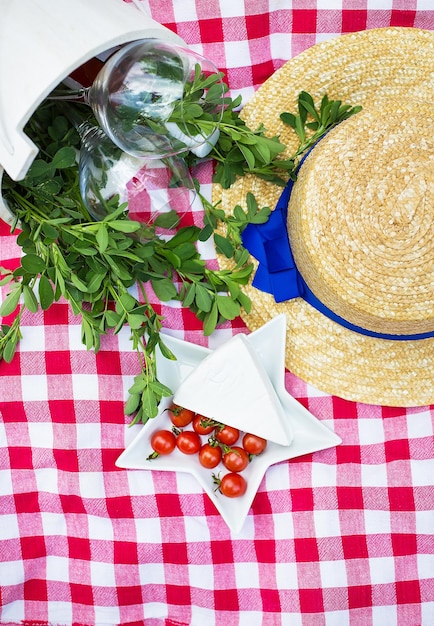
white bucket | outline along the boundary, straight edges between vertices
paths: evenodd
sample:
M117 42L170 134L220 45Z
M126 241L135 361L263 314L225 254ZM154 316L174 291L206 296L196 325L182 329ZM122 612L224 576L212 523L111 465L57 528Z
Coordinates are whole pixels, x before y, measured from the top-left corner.
M158 38L186 45L180 37L155 21L133 3L128 3L123 0L24 0L0 0L0 182L4 170L14 181L24 178L39 149L24 132L24 127L41 102L69 75L91 59L127 42L145 38ZM10 223L10 213L4 205L0 192L0 217Z

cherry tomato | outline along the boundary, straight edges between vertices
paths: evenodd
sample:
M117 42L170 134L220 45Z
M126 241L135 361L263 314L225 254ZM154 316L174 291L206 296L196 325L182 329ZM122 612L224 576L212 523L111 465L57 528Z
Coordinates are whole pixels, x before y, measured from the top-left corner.
M246 492L247 488L247 483L243 476L238 473L232 473L232 472L223 476L221 480L219 485L219 489L223 495L230 498L234 498L242 496Z
M211 433L215 428L217 424L215 421L210 418L204 416L198 413L193 420L193 427L194 431L200 435L206 435Z
M170 419L174 426L178 428L182 428L186 426L191 423L194 417L195 413L188 409L179 406L173 403L168 410Z
M256 435L250 433L246 433L242 440L242 444L247 453L253 455L257 455L264 451L267 445L267 440Z
M170 454L175 448L176 444L176 440L175 436L171 431L165 430L161 430L154 432L151 438L151 446L154 451L157 455L161 455Z
M176 445L179 450L183 453L189 455L195 454L200 450L201 446L201 440L198 434L193 431L182 431L176 438Z
M227 452L223 453L222 461L225 467L231 472L241 472L248 466L249 462L249 457L247 452L243 448L235 446L230 448Z
M202 466L209 469L215 468L219 464L221 460L222 456L221 448L218 446L213 446L206 442L201 448L199 452L199 461Z
M215 433L215 438L220 442L226 445L230 446L234 444L238 441L240 435L240 431L236 428L229 426L225 425L222 427L217 427Z

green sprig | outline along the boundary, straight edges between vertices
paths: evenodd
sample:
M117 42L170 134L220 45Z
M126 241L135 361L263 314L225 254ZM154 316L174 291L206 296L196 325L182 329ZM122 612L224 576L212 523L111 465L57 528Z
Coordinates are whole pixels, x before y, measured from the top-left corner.
M168 360L175 358L163 341L161 330L163 321L147 299L146 285L151 285L160 301L178 300L202 321L205 335L210 335L221 322L234 319L243 311L250 312L251 303L242 288L250 279L253 269L249 254L242 244L241 233L248 224L266 222L270 212L269 207L260 207L252 194L247 194L245 209L238 205L229 213L206 199L197 187L204 209L204 227L181 227L170 240L158 237L155 225L145 227L129 218L125 208L115 196L107 203L107 216L97 223L91 219L81 199L76 153L80 138L53 100L39 107L26 128L26 132L40 148L40 157L35 160L24 179L17 183L4 174L2 182L2 194L15 216L12 233L20 226L17 242L23 253L19 267L14 270L0 268L0 286L8 285L9 290L0 307L0 317L14 316L12 322L0 326L0 357L8 363L12 360L21 337L20 325L24 311L46 310L62 297L69 302L74 314L81 316L81 339L87 349L99 350L102 336L109 332L118 333L126 326L130 328L132 346L137 354L140 368L129 391L124 413L132 417L132 423L144 422L158 414L158 405L162 398L171 394L171 390L159 381L156 363L157 347ZM209 134L216 126L215 111L217 101L225 107L220 125L220 138L210 154L216 164L214 180L227 189L239 177L249 172L282 185L288 177L294 177L297 158L334 125L361 109L323 98L318 111L307 92L300 93L297 114L282 113L281 120L295 130L300 145L290 160L278 158L286 147L276 137L268 138L263 127L253 131L242 121L236 110L241 99L230 100L217 89L221 75L205 78L198 72L185 106L189 106L189 132L196 130ZM212 237L217 252L234 261L232 270L212 270L198 254L198 243ZM190 154L186 158L192 166L199 160ZM138 286L139 297L134 297L131 292L134 285Z

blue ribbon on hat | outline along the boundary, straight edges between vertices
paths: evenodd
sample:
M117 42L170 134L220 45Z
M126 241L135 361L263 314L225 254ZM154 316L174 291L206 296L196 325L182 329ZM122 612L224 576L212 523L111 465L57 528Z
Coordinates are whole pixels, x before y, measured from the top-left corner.
M321 302L310 289L304 280L295 263L287 233L287 212L289 200L293 189L294 181L290 179L283 191L274 210L270 214L268 221L262 224L249 224L242 233L243 246L258 260L259 264L252 283L257 289L273 295L276 302L281 302L301 297L312 306L330 319L351 330L372 337L394 340L414 340L434 337L434 331L409 335L379 333L356 325L339 316ZM299 163L300 167L307 155Z

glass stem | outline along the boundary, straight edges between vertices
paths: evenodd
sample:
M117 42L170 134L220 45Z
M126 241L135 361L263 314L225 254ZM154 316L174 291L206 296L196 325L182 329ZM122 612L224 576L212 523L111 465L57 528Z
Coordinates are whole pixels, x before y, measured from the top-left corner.
M69 101L82 102L88 105L88 98L89 88L82 88L75 90L55 90L48 96L47 100L58 100Z

